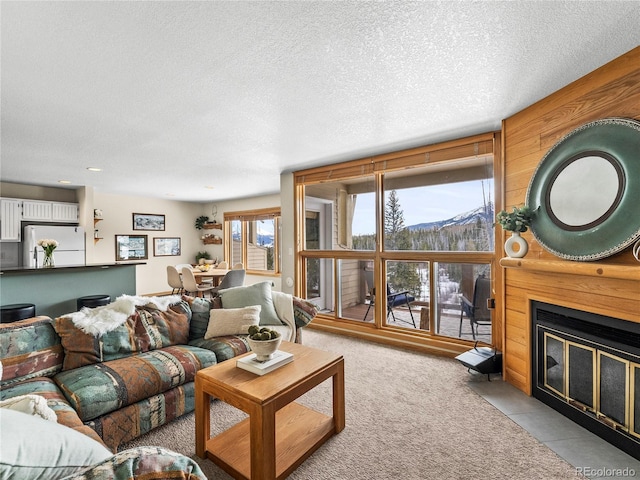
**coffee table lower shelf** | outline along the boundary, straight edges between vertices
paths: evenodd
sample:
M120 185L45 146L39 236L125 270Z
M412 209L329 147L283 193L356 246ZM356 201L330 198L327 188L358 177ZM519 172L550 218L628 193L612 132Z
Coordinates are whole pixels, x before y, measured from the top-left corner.
M276 441L275 445L276 455L276 479L284 478L292 472L321 445L335 433L334 419L297 403L293 402L276 412ZM205 442L206 456L212 461L235 478L251 479L250 430L250 417Z

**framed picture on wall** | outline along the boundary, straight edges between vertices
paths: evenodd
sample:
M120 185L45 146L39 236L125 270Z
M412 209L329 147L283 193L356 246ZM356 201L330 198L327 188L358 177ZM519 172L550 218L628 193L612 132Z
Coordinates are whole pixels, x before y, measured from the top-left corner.
M165 215L155 214L133 213L133 230L140 230L165 231Z
M148 258L147 235L115 235L116 251L116 261L139 260Z
M181 239L178 237L154 237L154 256L177 256L181 255Z

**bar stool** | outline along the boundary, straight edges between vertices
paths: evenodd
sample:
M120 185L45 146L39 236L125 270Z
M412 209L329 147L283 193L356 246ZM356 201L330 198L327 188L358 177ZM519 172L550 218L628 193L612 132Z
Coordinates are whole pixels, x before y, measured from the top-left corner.
M108 295L101 294L99 295L94 295L79 297L77 300L77 308L79 311L82 307L93 308L109 304L111 301L111 297Z
M35 311L35 304L24 303L22 304L15 304L0 306L1 316L0 323L9 323L20 320L30 318L36 316Z

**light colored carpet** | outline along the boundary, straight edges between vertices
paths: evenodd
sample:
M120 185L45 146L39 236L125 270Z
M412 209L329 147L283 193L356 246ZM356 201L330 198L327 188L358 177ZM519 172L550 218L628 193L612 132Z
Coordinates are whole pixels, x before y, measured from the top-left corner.
M468 387L472 375L456 360L422 354L308 329L303 333L303 344L341 354L345 357L346 429L326 442L288 478L302 480L397 479L573 479L577 478L574 468L479 396ZM171 449L196 459L210 480L232 478L211 462L195 457L195 441L194 414L189 414L126 445L122 449L143 445L156 445ZM213 401L211 409L212 435L224 431L246 415L219 401ZM299 402L331 415L331 386L330 379L300 398Z

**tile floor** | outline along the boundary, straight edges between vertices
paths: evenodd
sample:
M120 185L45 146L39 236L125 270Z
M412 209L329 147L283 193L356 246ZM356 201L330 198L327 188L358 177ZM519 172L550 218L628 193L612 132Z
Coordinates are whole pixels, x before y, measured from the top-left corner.
M537 399L530 397L498 377L492 376L492 381L487 381L487 376L473 373L468 385L481 396L551 449L590 479L605 479L640 478L640 462L562 415Z

